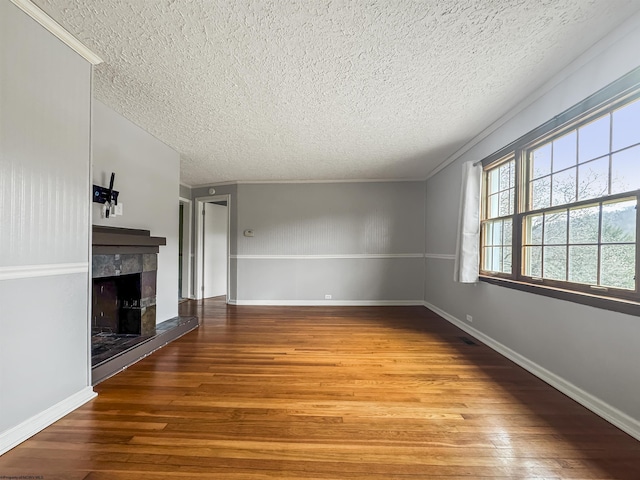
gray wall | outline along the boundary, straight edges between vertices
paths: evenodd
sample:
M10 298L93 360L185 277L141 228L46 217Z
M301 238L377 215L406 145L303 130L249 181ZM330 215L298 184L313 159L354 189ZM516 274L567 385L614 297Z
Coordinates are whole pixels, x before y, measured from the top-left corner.
M360 183L274 184L240 184L237 190L237 302L242 303L324 303L326 294L332 295L332 303L420 303L423 293L424 197L424 182L366 182ZM244 229L253 229L255 237L243 237Z
M157 307L157 323L178 316L178 236L179 154L133 123L100 102L95 100L93 111L93 183L107 187L111 172L116 172L114 189L119 191L119 200L123 205L124 215L106 219L101 217L101 206L93 202L93 224L150 230L153 236L166 237L167 246L161 246L158 258Z
M192 190L190 187L180 184L179 187L179 196L182 198L191 199L191 196Z
M89 389L88 296L89 189L91 65L59 41L10 2L2 1L0 5L0 335L0 453L15 439L8 430L38 428L44 425L30 419Z
M481 159L571 106L640 64L637 46L640 42L640 30L637 25L631 34L625 36L620 30L585 55L578 64L571 66L548 92L524 110L511 112L509 121L475 146L454 163L427 181L427 201L426 268L425 301L461 322L467 313L473 316L472 328L505 347L558 384L575 393L575 397L595 408L636 435L640 435L640 355L637 344L640 333L640 320L634 317L487 284L465 285L453 283L453 260L446 257L454 254L462 161Z

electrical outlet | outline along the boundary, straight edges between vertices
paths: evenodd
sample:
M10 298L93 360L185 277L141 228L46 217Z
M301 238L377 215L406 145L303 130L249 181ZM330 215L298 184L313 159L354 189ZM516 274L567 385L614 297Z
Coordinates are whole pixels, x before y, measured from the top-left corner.
M325 294L325 300L330 300L332 299L332 295L330 294Z
M473 322L473 317L471 315L467 314L466 316L466 320L469 322Z

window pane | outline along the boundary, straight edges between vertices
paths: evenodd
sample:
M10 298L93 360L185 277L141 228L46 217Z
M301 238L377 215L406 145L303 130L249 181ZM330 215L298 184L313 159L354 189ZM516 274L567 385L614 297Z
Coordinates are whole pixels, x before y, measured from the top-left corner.
M483 249L483 270L487 271L491 271L492 259L492 249L491 247L487 247Z
M552 204L553 206L576 202L576 168L573 168L557 174L552 175Z
M601 260L601 276L600 283L602 286L634 290L635 288L635 282L634 278L635 272L635 245L602 245L601 250L602 259Z
M493 222L487 222L485 223L484 224L484 239L483 244L487 246L488 246L492 245L493 237Z
M571 209L569 212L569 243L576 244L592 243L597 245L599 236L599 206L591 207Z
M528 276L542 278L542 247L525 247L523 250L523 266L524 264L523 274Z
M532 179L535 179L547 175L551 173L551 144L547 144L533 151L531 155L532 163Z
M502 272L505 273L512 273L512 254L511 256L512 248L510 247L504 247L502 251L503 255L503 259Z
M513 223L511 219L505 219L503 225L503 244L508 246L512 245L512 227Z
M598 246L569 246L569 271L568 280L572 282L593 285L597 285L598 257Z
M492 241L492 245L502 245L502 224L501 220L493 223Z
M576 130L570 133L553 141L553 163L552 161L553 172L557 172L566 168L576 165L577 157L576 153L577 139L577 135Z
M499 194L494 194L489 197L488 216L488 218L494 218L499 216Z
M544 246L544 259L543 278L566 281L566 272L567 250L566 246Z
M583 200L601 197L608 194L609 172L609 156L583 164L578 167L578 177L579 181L578 190L578 201Z
M544 245L553 244L567 244L567 211L566 210L556 213L544 214Z
M531 182L531 209L536 210L542 208L546 208L551 205L550 200L551 187L550 185L551 181L551 177L545 177L538 180Z
M525 243L529 244L538 245L542 244L543 219L543 215L542 214L538 215L533 215L526 218L525 226L526 230L525 235Z
M612 156L612 194L625 192L640 189L640 146L622 151Z
M513 190L507 190L499 193L499 216L504 216L512 214L513 212L511 201L511 198L513 194Z
M578 130L579 146L579 162L581 163L604 155L609 153L610 143L610 116L607 115L602 118L588 124L582 127Z
M602 221L602 243L635 243L636 237L636 199L610 203L603 204Z
M510 188L510 181L511 173L510 175L511 165L512 162L508 162L499 167L499 190L506 190Z
M491 270L497 272L503 271L502 270L501 266L502 256L502 247L493 247L492 262Z
M516 171L515 165L515 161L511 161L510 163L509 178L509 187L511 188L515 188L515 169Z
M515 188L511 188L509 192L510 212L510 214L513 214L515 210Z
M613 112L613 140L612 145L614 151L640 142L640 100L636 101L628 105Z
M499 168L494 168L488 172L488 193L491 194L497 193L500 190L499 185Z

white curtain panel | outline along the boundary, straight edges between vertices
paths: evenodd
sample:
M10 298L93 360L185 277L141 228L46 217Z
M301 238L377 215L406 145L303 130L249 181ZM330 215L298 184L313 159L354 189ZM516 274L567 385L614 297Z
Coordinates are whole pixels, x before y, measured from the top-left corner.
M482 168L481 164L474 165L470 160L462 165L462 185L461 189L458 231L455 260L454 281L462 283L475 283L479 280L480 244L480 213Z

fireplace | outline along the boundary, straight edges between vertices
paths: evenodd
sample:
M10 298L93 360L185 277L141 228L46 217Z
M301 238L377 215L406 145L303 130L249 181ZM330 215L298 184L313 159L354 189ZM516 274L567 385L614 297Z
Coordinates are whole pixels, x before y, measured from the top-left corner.
M166 244L166 239L159 237L151 237L149 231L107 227L93 226L92 282L92 334L110 334L151 336L155 334L156 318L156 299L157 255L160 245Z

